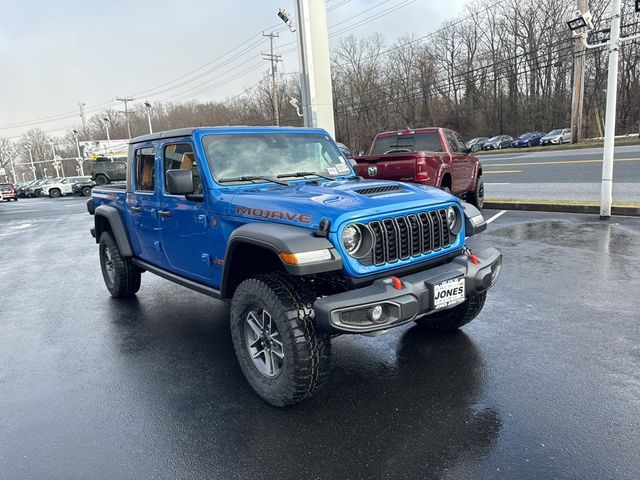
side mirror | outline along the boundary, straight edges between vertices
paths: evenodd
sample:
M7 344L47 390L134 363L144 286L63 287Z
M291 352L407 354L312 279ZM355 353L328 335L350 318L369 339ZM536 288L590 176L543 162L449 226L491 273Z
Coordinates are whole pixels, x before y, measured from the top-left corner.
M193 193L194 189L192 170L183 169L174 169L166 171L166 188L168 193L174 195L185 195Z

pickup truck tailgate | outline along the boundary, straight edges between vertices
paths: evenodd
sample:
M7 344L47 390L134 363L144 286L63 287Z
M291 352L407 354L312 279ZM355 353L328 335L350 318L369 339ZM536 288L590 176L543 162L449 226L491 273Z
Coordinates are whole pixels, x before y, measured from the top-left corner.
M417 154L413 153L405 153L389 154L382 156L364 156L355 158L358 165L358 169L359 175L365 178L382 178L387 180L404 181L415 181L416 175L416 162Z

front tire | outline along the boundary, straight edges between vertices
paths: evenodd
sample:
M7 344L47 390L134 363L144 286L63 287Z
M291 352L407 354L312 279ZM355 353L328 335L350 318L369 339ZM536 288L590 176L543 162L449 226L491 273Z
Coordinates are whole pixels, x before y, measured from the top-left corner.
M58 189L52 189L51 191L50 189L49 196L52 198L59 198L61 195L61 191Z
M82 195L86 197L91 195L91 187L87 186L86 186L82 188Z
M446 333L453 332L472 321L481 311L484 305L486 298L486 291L480 294L470 295L464 303L449 309L434 313L416 320L416 322L420 328L430 331Z
M128 258L122 256L117 245L110 232L103 232L100 237L99 249L99 253L102 273L105 284L111 295L115 298L125 298L130 297L139 291L141 283L141 272L139 268L132 264Z
M108 183L108 179L105 175L101 174L100 174L96 176L95 181L98 185L104 185Z
M484 186L483 181L481 176L478 176L475 183L476 183L474 191L470 192L467 196L467 201L481 210L483 206L484 202Z
M331 337L328 333L316 331L312 318L313 312L312 306L315 296L309 289L284 274L278 273L268 273L245 280L236 289L231 304L231 334L237 358L246 379L257 394L270 404L280 407L298 403L312 396L325 381L328 374L331 349Z

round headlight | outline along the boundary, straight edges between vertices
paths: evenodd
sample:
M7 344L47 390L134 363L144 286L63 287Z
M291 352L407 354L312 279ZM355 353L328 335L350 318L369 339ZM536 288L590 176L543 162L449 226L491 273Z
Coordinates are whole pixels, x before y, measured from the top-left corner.
M343 230L342 237L342 242L345 249L347 253L351 255L357 251L360 246L362 239L362 235L359 227L355 225L349 225Z
M448 227L451 233L457 235L461 228L461 224L460 217L456 208L452 206L447 209L447 221Z

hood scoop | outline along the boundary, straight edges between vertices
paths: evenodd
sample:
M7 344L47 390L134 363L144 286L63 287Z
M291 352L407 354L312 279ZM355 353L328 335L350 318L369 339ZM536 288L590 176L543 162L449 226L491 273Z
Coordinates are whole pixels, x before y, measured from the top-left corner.
M404 187L398 184L393 184L391 185L386 185L370 187L355 189L353 191L362 195L370 197L396 191L405 191Z

